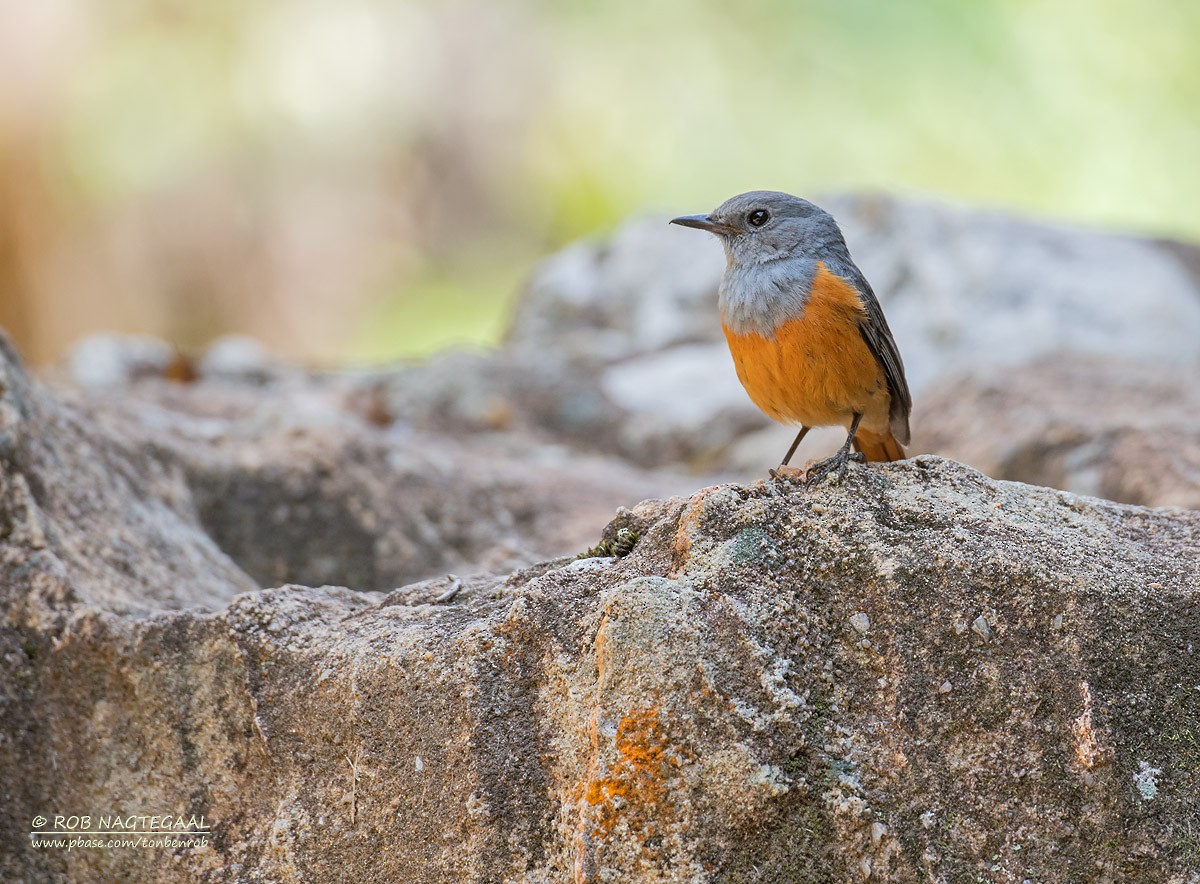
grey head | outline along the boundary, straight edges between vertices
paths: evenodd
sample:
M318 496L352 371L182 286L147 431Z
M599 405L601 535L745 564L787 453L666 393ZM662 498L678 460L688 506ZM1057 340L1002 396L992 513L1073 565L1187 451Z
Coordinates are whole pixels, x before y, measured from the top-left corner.
M832 272L843 277L858 276L837 223L827 212L807 200L777 191L752 191L730 198L709 214L678 217L670 223L711 232L721 240L727 254L727 267L720 289L720 307L723 323L737 334L756 333L769 336L783 323L802 315L821 262Z
M757 265L790 258L805 258L828 261L849 258L842 233L833 217L811 202L789 194L775 191L751 191L730 198L709 214L688 216L673 219L670 223L705 230L714 234L722 241L730 265Z

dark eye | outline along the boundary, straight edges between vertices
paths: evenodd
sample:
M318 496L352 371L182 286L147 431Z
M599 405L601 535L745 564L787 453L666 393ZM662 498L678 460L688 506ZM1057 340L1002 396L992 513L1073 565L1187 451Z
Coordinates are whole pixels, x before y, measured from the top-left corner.
M747 222L754 227L761 227L771 218L767 210L759 209L751 212L747 215Z

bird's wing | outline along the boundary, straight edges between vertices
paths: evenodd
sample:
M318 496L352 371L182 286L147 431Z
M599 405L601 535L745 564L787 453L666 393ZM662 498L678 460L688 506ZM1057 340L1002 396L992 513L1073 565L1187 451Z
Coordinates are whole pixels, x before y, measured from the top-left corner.
M851 264L851 278L861 296L867 314L860 324L860 333L884 371L891 396L889 419L893 433L900 442L907 444L910 440L909 419L912 402L901 357L881 307L871 287L859 269Z

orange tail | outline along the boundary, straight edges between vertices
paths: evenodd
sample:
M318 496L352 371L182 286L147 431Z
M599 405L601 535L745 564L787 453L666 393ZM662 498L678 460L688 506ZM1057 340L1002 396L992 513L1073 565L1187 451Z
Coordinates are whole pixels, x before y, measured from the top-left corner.
M904 459L907 455L900 443L895 439L889 429L882 434L876 434L869 431L864 428L860 428L855 436L854 447L865 456L868 462L890 462Z

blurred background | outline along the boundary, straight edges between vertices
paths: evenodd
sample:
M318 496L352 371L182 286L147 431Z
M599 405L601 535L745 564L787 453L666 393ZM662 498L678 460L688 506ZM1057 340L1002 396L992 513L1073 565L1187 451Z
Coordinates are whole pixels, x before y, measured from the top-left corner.
M1186 0L1003 2L824 0L565 2L561 0L108 0L0 0L0 321L35 365L54 361L78 338L98 330L154 334L190 351L229 331L255 335L276 353L317 365L377 362L429 353L451 342L493 342L502 332L513 297L538 258L572 239L604 233L632 212L702 212L738 191L764 186L812 195L844 190L937 194L1091 224L1200 240L1200 5Z

